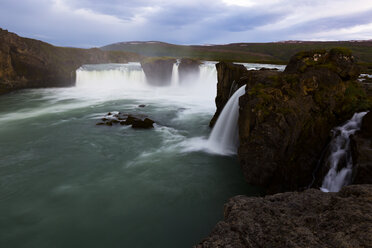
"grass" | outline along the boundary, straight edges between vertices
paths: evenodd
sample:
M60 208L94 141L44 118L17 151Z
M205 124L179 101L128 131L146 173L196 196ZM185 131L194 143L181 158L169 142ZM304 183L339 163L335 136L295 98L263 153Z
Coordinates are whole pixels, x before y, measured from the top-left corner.
M256 63L287 64L291 56L301 51L317 50L321 53L325 50L335 49L335 51L340 51L346 55L352 53L363 67L363 72L372 71L372 41L356 42L358 41L342 41L338 42L301 42L291 43L287 42L265 43L238 43L223 45L199 46L193 46L177 45L159 42L147 43L149 42L123 43L117 43L100 48L106 50L117 50L137 53L146 56L165 56L177 58L184 57L203 60L239 62Z

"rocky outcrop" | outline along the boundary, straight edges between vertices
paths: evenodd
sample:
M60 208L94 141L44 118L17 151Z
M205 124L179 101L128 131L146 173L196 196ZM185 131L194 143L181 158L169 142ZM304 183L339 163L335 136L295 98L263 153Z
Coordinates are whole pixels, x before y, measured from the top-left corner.
M96 124L97 125L101 126L102 125L111 126L119 124L122 125L128 125L136 129L146 129L153 128L154 121L143 115L139 115L127 114L119 112L115 113L110 112L102 118L101 117L101 121Z
M241 248L272 247L305 247L310 248L327 247L332 248L336 247L345 248L372 247L372 185L355 185L344 187L339 193L324 193L314 188L301 193L295 192L285 193L264 197L257 197L237 196L233 198L224 206L224 220L218 223L209 236L199 244L196 248L228 247Z
M154 58L147 58L141 61L141 65L146 76L147 81L150 85L159 86L167 86L171 84L171 83L173 68L174 63L176 63L176 60L171 58L156 57Z
M353 183L358 184L372 184L372 113L370 110L364 117L362 121L361 129L351 136L351 149L353 161L353 174L352 179Z
M63 87L75 85L75 72L82 64L111 63L121 63L140 60L139 56L132 53L103 51L97 48L89 49L83 49L56 47L40 41L20 37L13 33L0 29L0 93L5 93L13 90L25 88L48 87Z
M178 67L179 78L179 82L182 84L184 84L190 81L192 82L198 79L200 72L200 61L192 59L186 58L182 58Z
M215 101L217 109L210 123L210 127L213 127L219 116L223 108L232 94L240 87L236 82L237 81L246 74L248 70L242 65L239 65L228 62L220 62L216 64L218 82L217 83L217 95Z
M291 60L284 73L279 73L275 75L262 75L261 82L247 80L246 94L240 98L239 126L240 146L238 152L239 161L246 179L249 183L266 187L270 193L306 188L313 179L312 175L317 165L323 150L329 140L330 132L332 128L351 118L353 113L369 108L370 104L361 85L356 80L350 80L358 77L355 72L354 58L350 55L341 54L337 55L337 50L321 53L317 51L298 54ZM335 63L333 58L339 58ZM342 72L339 65L343 68Z

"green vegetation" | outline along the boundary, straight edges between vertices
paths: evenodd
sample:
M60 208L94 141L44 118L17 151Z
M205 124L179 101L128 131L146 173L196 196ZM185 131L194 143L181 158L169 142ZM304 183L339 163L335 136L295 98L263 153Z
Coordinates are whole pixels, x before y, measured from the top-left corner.
M333 54L341 54L347 56L351 56L352 54L352 50L348 48L342 47L335 47L337 48L332 48L330 51L331 56Z
M223 45L197 46L176 45L159 42L144 42L118 43L102 47L103 50L117 50L137 53L146 56L167 56L177 58L187 57L202 60L241 62L260 63L283 64L287 64L291 56L301 51L305 51L314 50L323 54L325 50L336 49L333 51L341 51L341 53L347 55L351 52L358 60L363 67L363 72L372 71L372 41L365 41L361 42L353 41L343 41L341 42L286 42L264 43L238 43Z

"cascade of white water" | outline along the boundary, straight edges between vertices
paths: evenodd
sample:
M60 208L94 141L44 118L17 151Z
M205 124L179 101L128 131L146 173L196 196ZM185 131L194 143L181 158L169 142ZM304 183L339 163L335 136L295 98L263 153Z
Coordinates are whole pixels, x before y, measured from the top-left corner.
M333 138L330 145L331 152L328 161L330 168L328 172L323 181L322 186L320 189L325 192L337 192L344 186L350 184L351 180L352 169L353 163L352 158L350 152L350 136L360 129L361 123L364 116L368 112L360 112L362 113L357 113L348 121L343 125L335 128ZM346 161L346 166L341 169L338 168L340 161Z
M85 65L80 68L76 71L76 87L87 88L101 87L110 88L142 88L146 86L146 78L144 73L141 67L140 63L130 63L126 64L114 64L92 65Z
M208 142L208 148L214 152L222 154L236 154L239 143L238 132L239 103L239 99L245 92L245 85L237 90L231 97L226 104L217 120L217 121L210 135Z
M171 85L172 87L176 87L179 86L179 77L178 66L179 66L178 62L176 63L174 63L173 66L172 72Z

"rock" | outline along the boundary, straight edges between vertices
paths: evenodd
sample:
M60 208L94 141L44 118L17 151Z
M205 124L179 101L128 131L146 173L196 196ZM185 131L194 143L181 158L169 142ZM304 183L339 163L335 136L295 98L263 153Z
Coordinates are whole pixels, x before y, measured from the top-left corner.
M144 71L148 83L155 86L167 86L171 84L171 81L173 69L173 64L176 63L176 60L171 58L155 57L150 57L152 58L147 58L141 61L141 65Z
M218 82L217 83L217 95L215 101L217 109L215 114L210 122L210 127L213 127L218 118L219 114L221 113L223 108L232 94L239 88L239 85L233 85L235 81L239 80L239 79L245 75L248 71L243 65L239 65L228 62L220 62L216 64Z
M186 83L191 81L191 83L195 81L199 78L200 72L200 67L201 62L197 60L187 58L182 58L178 67L179 78L179 82L182 84Z
M36 40L23 38L0 28L0 94L23 88L52 87L60 87L73 86L75 83L75 72L82 64L109 63L123 63L135 60L140 60L140 56L132 53L111 51L103 51L97 48L89 49L85 49L56 47L46 43Z
M319 50L307 51L298 53L290 59L290 61L285 70L286 73L302 73L308 70L316 68L326 68L336 73L344 80L355 80L359 77L360 73L360 67L355 63L355 59L352 55L350 50L346 48L334 48L327 52L326 50Z
M239 136L240 144L238 152L238 158L245 177L249 183L265 187L271 193L307 188L313 179L312 175L316 168L324 148L329 142L331 129L351 118L353 114L369 108L370 104L361 85L357 81L345 79L351 78L352 70L348 73L350 77L346 77L343 73L339 72L338 63L334 63L328 59L316 54L311 56L317 62L316 66L302 70L300 65L305 62L297 60L300 55L296 55L284 73L267 71L263 71L259 74L246 75L239 80L239 84L247 83L246 94L241 97L239 103L240 108L239 115ZM355 68L352 64L344 68ZM352 61L350 56L346 61ZM277 74L263 74L269 72ZM325 64L320 64L322 60Z
M95 125L105 125L112 126L113 124L128 125L132 126L132 128L139 128L144 129L153 128L154 121L150 119L143 115L136 115L126 114L119 112L116 114L112 114L110 111L105 118L100 119L104 122L100 122Z
M352 183L357 184L372 184L372 113L371 111L365 115L362 121L361 129L351 136L351 149L353 161L353 168Z
M328 248L345 248L372 247L372 185L355 185L344 187L339 193L324 193L314 188L301 193L292 192L263 197L236 196L229 200L224 209L224 220L219 222L208 237L195 247L199 248L206 247L229 247L233 248L280 247L296 248L300 247L315 248L321 247Z
M273 70L276 71L279 69L275 68L268 68L264 67L259 69L261 71Z
M140 107L142 108L147 106L143 104L137 106Z
M132 128L144 129L153 128L154 121L148 118L143 119L145 120L138 120L138 119L132 124Z

